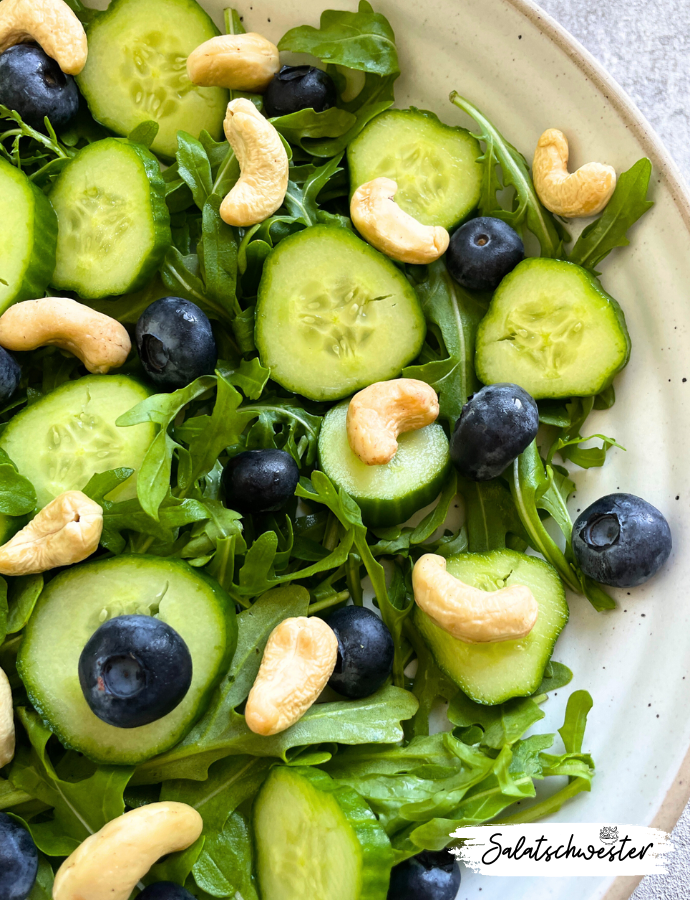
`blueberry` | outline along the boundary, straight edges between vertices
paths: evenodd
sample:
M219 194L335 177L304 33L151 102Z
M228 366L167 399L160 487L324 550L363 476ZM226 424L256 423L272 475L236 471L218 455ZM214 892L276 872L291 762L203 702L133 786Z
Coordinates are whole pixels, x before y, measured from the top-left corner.
M20 367L12 355L7 352L4 348L0 348L0 405L6 404L12 397L16 391L19 385L21 377L21 371Z
M158 386L172 390L186 386L200 376L214 373L217 356L216 345L209 320L200 308L190 301L169 295L154 302L141 314L135 329L136 343L142 365L150 379Z
M308 108L320 112L336 105L337 94L333 79L323 70L310 66L283 66L270 83L264 95L264 108L266 115L270 118L286 115Z
M660 569L669 557L672 547L672 537L668 522L660 511L646 501L632 494L617 493L602 497L582 512L573 526L572 539L573 554L578 565L585 574L597 582L616 587L633 587L644 583Z
M294 494L299 480L299 469L292 456L283 450L269 449L244 451L230 459L224 468L223 481L227 506L243 514L271 512L281 509Z
M446 850L440 851L425 851L392 868L388 900L455 900L460 885L461 877L459 865L454 856Z
M335 669L329 681L330 686L345 697L356 699L370 696L383 685L391 672L394 653L394 644L389 630L379 617L369 609L357 606L347 606L338 610L328 618L328 624L335 633L338 641L338 654Z
M0 55L0 104L19 113L26 124L38 130L45 131L44 118L48 117L54 129L61 130L73 119L79 108L79 93L74 78L63 73L55 60L46 55L40 47L29 44L17 44Z
M0 900L24 900L32 890L37 875L38 865L38 852L30 833L4 812L0 812Z
M469 221L463 225L452 235L446 257L447 267L452 277L461 285L471 290L486 291L494 291L504 277L516 267L524 258L524 245L519 235L506 223L499 219L490 217L481 217Z
M471 397L465 405L456 423L450 444L451 459L460 473L472 481L487 481L501 474L507 467L535 438L539 427L539 417L537 404L530 394L515 384L498 383L483 388Z
M156 882L146 887L138 896L137 900L170 900L196 900L184 887L172 882Z
M124 615L107 620L99 627L86 644L81 654L78 667L80 684L87 703L96 716L112 726L123 728L134 728L148 724L165 716L178 706L188 692L192 679L192 660L186 644L179 634L166 623L154 617L141 615Z

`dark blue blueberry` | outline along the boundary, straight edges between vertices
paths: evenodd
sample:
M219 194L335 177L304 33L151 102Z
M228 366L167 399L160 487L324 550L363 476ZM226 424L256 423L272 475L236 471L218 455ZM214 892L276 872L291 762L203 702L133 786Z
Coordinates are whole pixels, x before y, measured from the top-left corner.
M335 669L329 681L330 686L339 693L351 699L367 697L376 691L384 684L392 669L394 646L390 632L379 616L369 609L357 606L347 606L333 613L327 620L338 640L338 654Z
M333 79L323 70L310 66L283 66L270 83L264 95L264 111L269 118L282 116L310 108L320 112L336 105L337 94Z
M180 635L166 623L154 617L139 615L125 615L108 620L100 626L88 641L81 654L78 668L81 687L87 703L96 716L112 726L123 728L134 728L148 724L165 716L178 706L188 692L192 679L192 660L186 644Z
M494 291L504 277L516 267L524 258L524 246L519 234L506 223L499 219L491 217L481 217L469 221L463 225L452 235L446 257L447 267L452 277L461 285L471 290L486 291Z
M440 851L425 851L392 868L388 900L455 900L460 885L461 875L458 863L454 856L447 850Z
M79 93L74 78L63 73L55 60L45 54L41 48L30 44L17 44L0 55L0 104L19 113L26 124L38 130L45 131L44 118L48 117L54 129L62 130L77 113L79 105Z
M38 865L38 852L30 833L4 812L0 812L0 900L24 900L32 890L37 875Z
M578 565L585 574L597 582L616 587L633 587L642 584L654 575L668 559L672 549L672 537L668 522L660 511L646 501L632 494L617 493L602 497L582 512L573 526L572 539L573 554Z
M6 404L12 397L18 388L21 378L21 371L20 367L12 355L3 348L0 348L0 406Z
M155 301L141 314L135 329L136 344L142 364L149 378L158 386L172 390L186 386L200 376L214 373L217 357L216 345L209 320L202 310L192 302L178 297L170 296Z
M539 417L537 405L532 396L516 384L497 383L483 388L471 397L465 405L457 422L450 443L451 458L458 471L467 478L474 481L487 481L501 474L507 467L535 438L539 427Z
M243 514L272 512L281 509L294 494L299 480L299 469L292 456L285 451L274 449L263 449L242 452L229 460L223 472L223 483L227 506Z
M172 882L156 882L146 887L138 896L137 900L170 900L196 900L184 887Z

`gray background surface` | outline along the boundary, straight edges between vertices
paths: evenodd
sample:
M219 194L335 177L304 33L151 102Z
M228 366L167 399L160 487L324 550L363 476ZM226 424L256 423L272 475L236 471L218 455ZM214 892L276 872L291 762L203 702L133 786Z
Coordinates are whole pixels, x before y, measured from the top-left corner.
M680 167L686 182L690 181L690 2L685 0L538 0L541 6L575 36L604 66L632 98L653 126ZM647 876L633 895L633 900L690 900L690 804L672 834L678 851L672 855L667 876Z

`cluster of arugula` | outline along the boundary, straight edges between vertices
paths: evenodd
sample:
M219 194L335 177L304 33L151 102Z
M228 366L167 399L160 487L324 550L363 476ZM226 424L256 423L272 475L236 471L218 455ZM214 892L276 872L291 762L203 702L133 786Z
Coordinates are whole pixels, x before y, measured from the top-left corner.
M567 586L603 610L615 606L610 596L576 569L570 543L572 525L566 503L574 488L565 461L584 468L603 465L613 440L602 435L582 436L590 412L614 404L612 388L595 397L539 403L547 440L541 450L533 443L503 476L488 483L470 483L451 472L436 506L418 525L368 531L356 503L317 469L317 442L325 407L282 391L258 359L253 341L254 306L263 265L273 248L287 235L322 222L349 229L346 146L372 118L392 105L399 68L393 32L386 19L361 0L358 12L324 11L319 29L304 25L286 33L279 49L312 54L322 60L339 88L338 106L319 114L309 109L273 120L289 151L290 179L284 205L271 219L250 229L230 228L219 218L219 204L240 174L229 145L179 132L177 159L163 172L174 240L153 282L135 294L87 303L131 325L151 301L170 292L194 301L213 319L221 359L216 372L172 393L151 396L117 420L123 428L148 420L158 428L138 475L137 499L116 502L107 498L133 471L118 468L93 477L83 490L104 506L102 554L143 553L182 558L216 578L240 608L238 651L208 710L177 747L134 768L99 766L60 746L29 703L14 664L24 628L44 585L43 575L0 580L0 664L11 679L21 730L15 761L0 774L0 806L27 824L42 855L32 900L49 899L54 867L84 839L122 811L162 798L190 803L204 816L204 834L193 846L158 863L144 881L175 880L199 897L255 897L249 817L251 803L272 765L318 766L366 798L390 837L396 863L425 848L441 849L457 827L492 820L517 803L502 821L527 822L551 813L580 791L589 790L595 766L581 746L591 699L583 690L571 694L560 734L564 750L550 754L555 734L524 734L544 716L539 704L572 678L566 667L552 661L536 695L485 708L471 701L444 677L412 624L411 569L420 554L533 548L551 562ZM392 683L362 701L320 701L293 727L272 738L250 732L241 713L270 631L287 616L322 614L349 601L362 605L366 578L395 643ZM543 256L570 260L593 271L613 248L627 245L627 229L652 205L646 199L651 167L644 158L621 176L610 204L567 251L568 232L539 202L524 158L472 104L453 93L452 102L477 122L484 172L478 214L496 216L536 238ZM429 328L419 359L403 373L430 383L440 395L440 420L449 431L478 384L473 364L476 329L490 298L461 289L441 262L404 268L422 303ZM303 472L295 499L282 514L242 517L222 504L220 478L225 460L242 449L281 448L291 453ZM27 127L16 113L0 108L0 152L45 190L78 148L108 133L84 111L69 132L42 134ZM0 414L5 423L20 409L83 373L77 360L50 348L23 355L21 392ZM35 510L35 490L4 454L0 460L0 513L23 518ZM566 775L568 784L535 803L535 780ZM456 533L443 526L457 496L464 501L465 523ZM430 715L444 702L451 731L430 735ZM129 138L150 147L158 128L154 121L139 126ZM238 13L227 11L227 31L244 31ZM71 0L70 5L84 21L98 14ZM555 540L546 520L553 520L563 538ZM122 370L141 374L135 359ZM583 447L594 436L602 446Z

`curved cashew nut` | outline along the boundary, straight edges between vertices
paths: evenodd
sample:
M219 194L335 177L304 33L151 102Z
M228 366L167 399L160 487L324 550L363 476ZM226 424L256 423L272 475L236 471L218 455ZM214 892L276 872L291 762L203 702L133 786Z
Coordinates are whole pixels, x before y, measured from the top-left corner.
M83 26L75 14L63 0L3 0L0 4L0 54L17 44L35 41L40 45L46 54L56 60L64 74L77 75L82 71L86 63L88 51L87 40Z
M419 429L434 422L439 415L439 402L435 391L430 385L415 379L401 378L388 381L374 383L353 396L348 407L346 426L349 445L357 457L367 465L380 465L388 463L396 454L398 447L397 438L399 434Z
M133 889L159 858L170 853L186 849L197 840L203 830L203 821L199 813L187 804L175 802L156 802L130 811L106 824L100 831L87 838L63 863L56 874L52 894L53 900L128 900Z
M613 167L599 163L587 163L573 173L568 172L569 147L566 136L558 129L549 129L540 136L533 160L533 180L536 191L543 205L554 214L568 218L588 217L600 213L609 201L616 185L616 173Z
M460 640L469 643L497 642L524 638L532 629L538 617L538 605L530 589L523 585L510 585L492 593L466 585L446 571L446 561L443 557L432 554L425 554L415 563L412 579L415 602L438 626Z
M0 316L0 346L13 351L28 351L47 345L54 345L71 352L83 362L89 372L103 374L124 364L131 349L131 341L125 328L116 320L69 298L48 297L41 299L23 301L12 306Z
M260 223L274 214L283 203L287 189L289 163L286 151L275 127L260 113L252 102L244 98L239 98L228 103L224 127L227 139L235 153L241 168L240 178L223 201L220 208L220 216L227 224L245 227Z
M421 264L430 263L440 258L447 250L449 243L449 233L444 227L423 225L412 216L402 210L394 200L398 187L396 182L386 177L380 177L360 186L353 194L350 205L351 218L355 226L364 239L381 252L398 262Z
M187 59L187 73L193 84L206 87L219 87L233 90L263 93L280 68L279 51L275 45L259 34L254 33L223 35L212 38L195 49Z
M259 671L246 703L245 713L246 723L252 732L263 735L273 735L285 730L299 720L316 700L328 682L337 661L338 643L335 633L324 621L315 616L287 618L271 632L264 652Z
M15 731L12 693L9 681L4 671L0 667L0 769L8 764L14 758L15 744Z
M22 529L8 542L0 547L0 575L38 574L59 566L67 566L83 561L97 549L103 528L103 512L100 506L80 491L68 491L58 496L45 507Z

